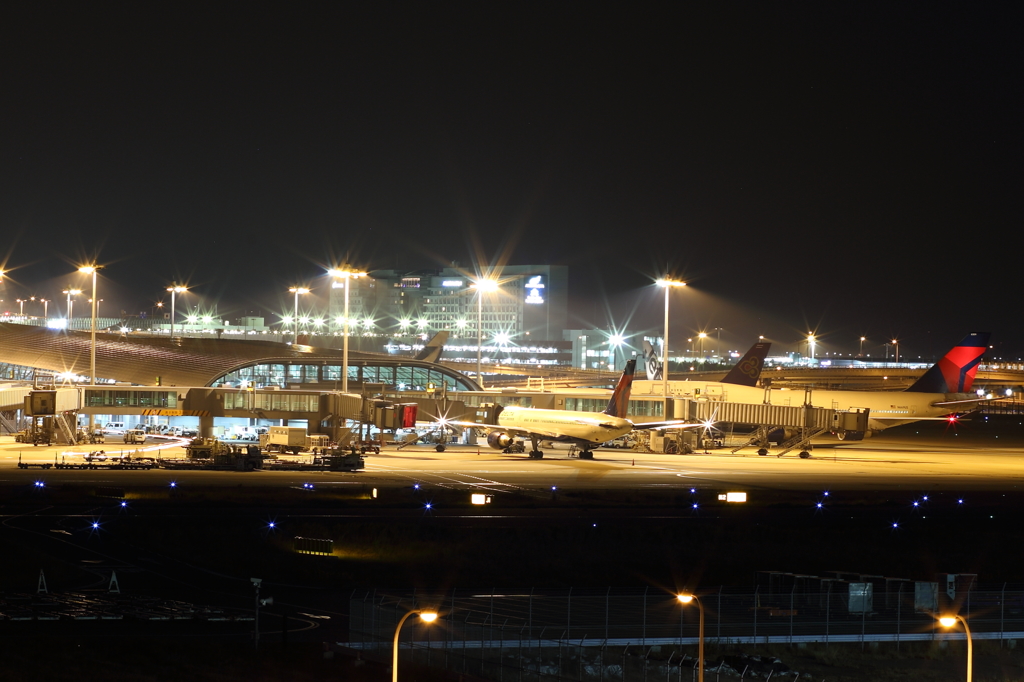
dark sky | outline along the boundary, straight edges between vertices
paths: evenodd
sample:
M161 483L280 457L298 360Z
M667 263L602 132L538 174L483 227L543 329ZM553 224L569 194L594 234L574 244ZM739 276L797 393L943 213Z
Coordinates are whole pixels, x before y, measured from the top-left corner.
M997 355L1016 357L1024 347L1019 299L1022 112L1021 6L1013 3L706 3L669 12L621 3L241 4L213 11L189 4L58 7L2 16L0 100L0 254L10 272L3 299L35 294L59 300L76 264L94 258L104 264L101 297L131 312L148 309L170 281L188 281L194 301L215 302L228 318L253 309L271 315L290 306L286 288L300 282L322 287L321 266L346 261L370 269L499 261L569 265L571 294L581 326L659 327L662 298L647 285L658 274L686 278L693 288L673 298L674 338L719 326L737 348L762 333L786 348L811 329L833 350L856 350L856 338L900 337L908 354L938 352L972 330L992 330Z

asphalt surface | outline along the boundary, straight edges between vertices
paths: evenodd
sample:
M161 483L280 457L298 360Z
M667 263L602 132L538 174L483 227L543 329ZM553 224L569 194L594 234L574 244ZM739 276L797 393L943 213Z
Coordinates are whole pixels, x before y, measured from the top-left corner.
M532 460L523 455L507 455L486 447L450 446L443 454L424 444L401 449L387 448L378 455L366 455L366 469L353 473L259 471L255 472L162 470L134 471L18 469L17 464L80 460L91 450L104 449L108 455L135 452L144 456L183 457L179 443L158 443L152 440L137 450L119 443L71 448L65 446L37 447L13 442L12 437L0 437L0 485L30 484L35 480L58 483L73 482L95 485L169 485L172 481L182 485L298 487L307 484L375 488L406 487L419 483L439 487L493 493L558 489L614 489L635 490L684 487L784 490L880 490L912 488L922 490L1010 490L1024 486L1024 426L1005 418L997 425L977 421L952 428L934 421L896 428L860 442L841 442L828 435L815 442L811 459L800 459L794 451L783 456L758 456L752 447L734 453L728 448L690 455L666 455L607 449L596 450L594 461L576 459L564 448L546 449L544 459ZM164 447L158 454L148 448Z

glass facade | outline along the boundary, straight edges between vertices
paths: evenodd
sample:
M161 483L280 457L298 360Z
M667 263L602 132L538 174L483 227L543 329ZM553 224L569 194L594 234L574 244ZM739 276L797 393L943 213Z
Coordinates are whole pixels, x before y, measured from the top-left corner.
M253 386L257 387L319 384L323 390L339 390L342 382L342 366L335 364L314 365L297 363L281 364L267 363L247 366L226 374L212 382L211 386ZM348 368L349 384L376 383L385 384L387 391L425 391L431 383L439 391L443 385L450 391L471 391L474 387L458 373L434 366L395 365L351 364Z
M178 396L176 391L102 390L87 389L85 393L85 407L129 407L152 408L177 408Z

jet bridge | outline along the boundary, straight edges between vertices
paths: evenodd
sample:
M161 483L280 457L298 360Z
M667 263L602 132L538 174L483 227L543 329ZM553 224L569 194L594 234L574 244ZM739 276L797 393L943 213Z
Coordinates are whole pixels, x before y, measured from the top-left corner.
M801 458L809 457L810 442L812 438L827 431L840 432L866 432L869 413L868 409L851 411L811 407L808 394L807 404L803 406L783 406L767 404L737 403L708 400L675 400L674 415L687 421L744 424L757 426L749 441L731 451L735 453L744 447L759 446L759 454L767 454L769 435L781 429L785 435L776 454L780 456L794 450L799 450Z

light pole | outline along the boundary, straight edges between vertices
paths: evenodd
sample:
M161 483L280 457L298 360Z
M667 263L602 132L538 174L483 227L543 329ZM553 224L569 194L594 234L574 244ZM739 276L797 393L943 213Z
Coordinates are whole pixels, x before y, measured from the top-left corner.
M721 359L720 344L721 334L722 328L715 328L716 333L716 353Z
M171 293L172 302L171 303L171 319L170 336L173 340L174 335L175 315L176 293L183 293L187 291L187 287L175 283L165 289Z
M699 617L698 661L698 682L704 682L704 611L702 603L696 595L689 593L682 593L677 595L677 599L682 605L689 604L691 601L696 603L698 607Z
M895 363L898 364L899 362L899 347L897 339L892 339L892 343L894 347L895 359Z
M18 298L20 299L16 299L16 301L19 305L19 315L20 317L24 317L24 305L25 301L26 300Z
M973 648L971 632L966 619L958 614L956 615L944 616L939 619L940 624L947 628L953 627L958 620L962 623L965 631L967 644L967 659L966 682L972 682L973 662Z
M808 333L807 338L809 354L811 359L813 360L815 356L815 343L816 339L813 333Z
M418 614L423 622L428 623L432 623L438 618L438 614L432 611L418 610L414 610L407 613L401 618L396 627L394 635L393 651L392 682L398 682L399 638L401 629L406 620L414 614Z
M290 287L288 291L294 293L294 315L293 320L294 324L293 343L297 345L298 327L299 320L298 315L298 299L300 294L307 294L310 292L310 288L301 287Z
M90 385L95 387L96 377L95 363L96 345L96 328L97 306L96 283L97 273L100 266L94 264L90 266L83 266L78 269L80 273L91 275L92 282L91 315L91 338L90 361L90 374L91 376Z
M866 339L863 335L860 338L859 357L863 357L863 345Z
M669 368L668 361L669 321L669 292L672 287L685 287L686 283L682 281L666 279L659 279L656 284L665 289L664 312L663 349L662 367L663 381L663 396L665 401L664 412L665 418L667 418L668 406L668 380Z
M44 309L44 317L43 315L44 322L44 326L48 319L48 304L50 300L40 298L40 302L43 303Z
M329 270L329 273L332 277L344 279L344 312L343 335L343 354L342 393L347 393L348 389L348 361L349 339L349 294L350 282L354 279L361 277L366 276L367 272L360 272L352 270L348 265L341 268Z
M708 335L704 332L700 332L698 335L700 343L700 352L701 358L703 361L704 353L704 340Z
M72 296L82 294L81 290L72 288L69 288L62 291L62 293L66 294L67 300L67 329L71 328L73 305Z
M484 293L496 291L498 287L497 281L489 279L478 279L471 286L477 289L478 295L477 346L477 380L483 388L482 369L482 355L481 351L482 341L482 305Z

